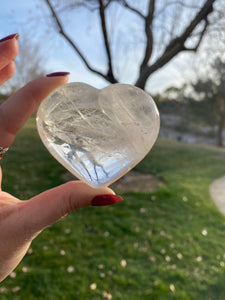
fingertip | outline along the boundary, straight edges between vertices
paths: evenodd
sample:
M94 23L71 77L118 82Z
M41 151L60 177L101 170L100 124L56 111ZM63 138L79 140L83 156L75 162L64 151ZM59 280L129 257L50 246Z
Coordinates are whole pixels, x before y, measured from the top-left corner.
M64 76L62 77L67 76L71 73L69 72L56 72L48 74L47 73L46 77L59 77Z
M0 45L1 55L5 57L9 60L14 60L17 56L19 52L19 46L18 39L16 38L11 38L13 39L8 39L1 42L0 41Z
M13 33L15 34L11 34L5 37L0 39L0 43L10 40L14 39L18 40L19 38L19 34L17 33Z
M74 204L74 209L77 209L91 205L92 205L92 201L96 196L103 195L110 195L114 196L115 194L113 190L107 187L95 188L92 187L81 181L70 181L65 184L65 190L67 190L72 197L70 198Z
M51 81L56 83L58 85L55 87L66 84L68 82L69 76L70 73L68 72L56 72L48 74L44 77L49 81Z
M105 195L103 194L95 196L92 200L91 203L92 206L103 206L112 205L122 201L124 200L119 196L117 195L107 194Z
M117 194L111 189L112 188L107 187L108 192L113 195Z
M33 80L27 83L22 89L17 92L25 94L28 96L25 98L33 100L35 104L34 109L32 107L31 113L35 110L42 100L44 100L52 91L58 87L67 83L68 81L68 76L48 77L44 76ZM30 101L29 104L31 103Z

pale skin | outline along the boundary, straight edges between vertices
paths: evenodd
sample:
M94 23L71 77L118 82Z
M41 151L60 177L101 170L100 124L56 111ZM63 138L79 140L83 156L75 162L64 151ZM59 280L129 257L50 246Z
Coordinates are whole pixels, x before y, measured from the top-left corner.
M111 195L115 193L109 188L94 189L79 181L73 181L46 191L38 195L31 199L24 201L18 199L1 189L2 175L2 171L0 166L0 281L7 277L24 257L33 239L45 228L63 217L71 211L90 205L93 198L97 195ZM31 114L35 111L42 100L52 91L57 87L67 83L69 76L57 76L55 77L45 77L32 81L13 95L0 106L0 146L6 148L11 146L17 133L22 127ZM11 39L0 43L0 85L12 77L15 71L15 67L14 60L18 53L18 42L16 38ZM11 155L10 151L6 154Z

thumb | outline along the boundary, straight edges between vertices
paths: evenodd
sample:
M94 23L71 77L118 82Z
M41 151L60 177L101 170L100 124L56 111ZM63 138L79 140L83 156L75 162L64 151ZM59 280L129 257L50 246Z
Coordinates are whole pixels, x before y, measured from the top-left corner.
M70 212L89 205L98 206L114 204L123 200L122 198L114 194L114 193L111 189L106 187L97 189L92 188L86 184L80 181L72 181L42 193L29 200L24 202L23 211L23 216L24 228L27 228L31 235L35 235L46 227L60 219Z

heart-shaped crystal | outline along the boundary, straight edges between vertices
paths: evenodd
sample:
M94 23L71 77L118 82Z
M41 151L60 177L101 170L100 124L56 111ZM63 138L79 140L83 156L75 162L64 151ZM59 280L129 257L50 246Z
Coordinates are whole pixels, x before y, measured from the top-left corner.
M37 117L37 125L40 136L43 142L52 155L75 176L93 187L108 186L126 173L138 163L149 151L153 145L158 135L159 127L159 114L156 106L152 98L142 90L136 87L125 84L115 84L100 90L94 88L84 83L70 83L58 88L43 101L38 110Z

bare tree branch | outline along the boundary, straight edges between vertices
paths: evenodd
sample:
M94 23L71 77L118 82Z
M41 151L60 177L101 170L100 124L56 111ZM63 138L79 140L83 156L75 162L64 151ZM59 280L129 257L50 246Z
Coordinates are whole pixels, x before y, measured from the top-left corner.
M98 0L99 4L99 11L101 22L101 27L103 34L104 38L104 42L107 55L108 59L108 69L107 76L110 80L111 83L116 83L117 81L114 76L113 71L112 62L112 58L111 54L110 45L109 43L107 30L105 18L105 8L103 2L103 0Z
M188 48L184 46L184 50L187 51L192 51L196 52L198 49L200 45L204 35L206 31L209 24L207 17L205 20L205 24L203 29L201 33L200 34L199 39L195 47L191 48Z
M110 5L111 1L112 0L108 0L108 1L104 6L105 9Z
M149 0L148 9L148 13L146 17L145 18L145 26L146 44L145 53L143 61L140 67L140 69L141 71L148 62L151 56L153 47L153 41L152 24L154 15L155 5L155 0Z
M174 0L176 1L167 2L167 4L163 6L164 7L160 10L158 12L156 16L158 17L159 15L165 11L165 8L166 10L169 6L174 5L181 6L185 8L196 9L200 9L200 6L194 5L190 5L183 2L184 1Z
M155 0L148 0L148 4L147 13L143 13L141 9L141 5L136 8L131 0L83 0L73 4L73 8L77 5L83 5L92 10L98 10L99 15L101 22L101 30L103 35L104 47L107 59L107 71L103 72L91 65L85 55L78 47L79 44L73 41L65 31L62 23L59 17L59 10L53 5L53 1L49 0L44 0L50 9L53 17L58 27L60 33L74 49L89 70L105 79L111 83L118 82L114 75L114 69L111 44L109 38L110 34L107 27L106 10L114 3L122 6L138 17L141 24L144 24L144 32L145 36L144 53L143 58L139 67L139 75L135 85L144 89L148 78L153 73L165 65L180 52L185 51L197 51L207 30L209 24L208 17L214 10L213 5L217 0L204 0L199 5L193 1L176 0L168 0L159 7ZM180 12L182 7L189 9L195 9L196 13L194 17L186 23L181 25L182 31L176 26L179 25ZM166 35L164 39L160 44L160 54L155 47L160 40L153 35L156 31L158 36L164 34ZM171 16L171 5L177 5L179 13ZM152 64L151 58L153 51L153 45L155 54L157 52L157 57ZM196 45L188 47L187 43L191 39L196 41ZM173 17L174 23L164 17L166 11L168 16ZM155 30L160 24L160 29ZM164 14L157 18L160 13Z
M141 18L145 19L145 16L138 10L128 4L126 0L121 0L121 1L124 6L125 7L139 15Z
M204 20L205 21L207 25L208 22L206 21L208 16L213 10L213 4L216 0L207 0L200 10L193 19L184 31L180 36L170 41L164 52L161 57L158 58L155 63L149 66L147 64L141 69L138 80L137 80L135 85L141 88L144 88L147 80L150 75L157 70L162 67L167 63L175 56L180 52L185 50L185 45L184 45L186 41L191 35L194 30L197 26L199 24ZM200 36L199 41L197 44L199 46L203 36L203 32ZM203 31L207 30L206 29L205 26Z
M80 57L88 69L94 73L98 75L111 82L110 79L112 79L107 76L109 75L104 74L101 72L95 69L89 64L87 60L77 46L67 34L64 29L62 24L59 18L50 1L51 0L45 0L45 1L47 5L50 9L53 17L54 18L59 29L59 32L67 41L77 53Z

